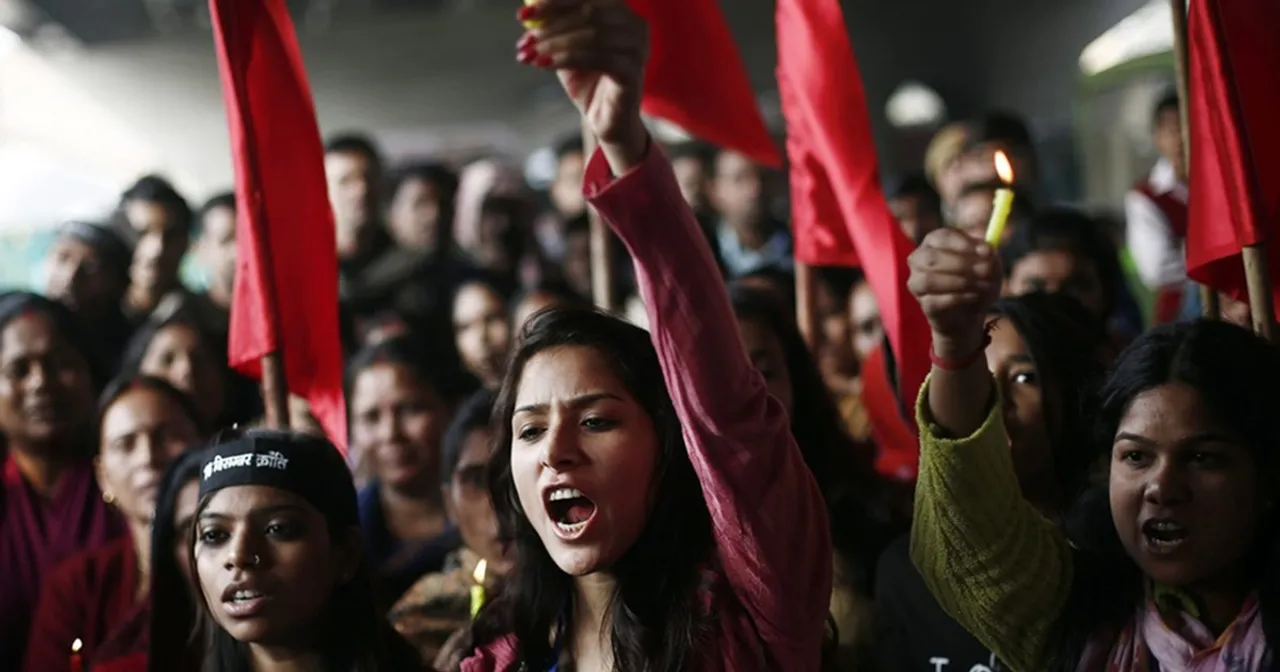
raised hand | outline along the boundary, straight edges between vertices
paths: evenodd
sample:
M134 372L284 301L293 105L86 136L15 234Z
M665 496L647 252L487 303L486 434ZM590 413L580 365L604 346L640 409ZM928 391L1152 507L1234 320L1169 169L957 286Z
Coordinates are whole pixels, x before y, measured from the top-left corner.
M952 361L970 356L982 346L987 313L1000 294L1003 273L993 247L954 228L944 228L930 233L908 261L911 272L907 287L917 298L932 328L934 349L937 357Z
M541 0L520 10L518 18L531 26L517 44L517 60L525 64L556 71L565 91L581 113L618 173L614 154L624 154L637 161L643 157L649 139L640 115L644 69L648 54L648 34L646 22L631 10L625 0Z

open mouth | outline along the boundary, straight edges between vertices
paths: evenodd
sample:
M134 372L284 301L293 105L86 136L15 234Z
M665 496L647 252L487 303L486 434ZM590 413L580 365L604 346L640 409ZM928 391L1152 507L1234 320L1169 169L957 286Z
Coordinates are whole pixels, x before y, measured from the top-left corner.
M261 614L270 595L252 588L240 588L225 594L223 600L223 608L226 614L237 619L250 618Z
M1188 533L1187 528L1178 522L1167 520L1153 520L1146 521L1142 526L1142 532L1149 548L1159 552L1168 552L1176 549L1186 540Z
M547 505L548 511L553 521L560 530L566 533L574 533L583 529L596 512L596 504L577 489L569 487L560 487L550 491Z

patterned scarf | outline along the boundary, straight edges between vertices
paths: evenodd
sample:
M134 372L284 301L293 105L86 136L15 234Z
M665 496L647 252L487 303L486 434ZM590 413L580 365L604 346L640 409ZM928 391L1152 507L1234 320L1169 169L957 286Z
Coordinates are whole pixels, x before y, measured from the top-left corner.
M1191 614L1178 610L1175 616L1167 616L1158 609L1155 599L1148 599L1134 612L1134 617L1110 644L1106 638L1095 636L1089 643L1076 672L1259 672L1269 669L1271 654L1268 650L1256 596L1248 599L1237 619L1216 639L1207 627Z

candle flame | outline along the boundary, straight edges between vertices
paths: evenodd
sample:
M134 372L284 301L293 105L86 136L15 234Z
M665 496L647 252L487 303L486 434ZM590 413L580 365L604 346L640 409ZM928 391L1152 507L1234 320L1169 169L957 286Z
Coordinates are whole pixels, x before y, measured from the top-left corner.
M994 158L996 170L1001 180L1007 184L1012 184L1014 180L1014 172L1010 161L1007 155L1002 151L997 151Z
M474 580L478 583L483 584L486 574L487 566L487 562L485 559L481 559L477 565L473 574Z
M81 638L76 638L73 642L71 649L73 653L79 653L82 648L83 644Z

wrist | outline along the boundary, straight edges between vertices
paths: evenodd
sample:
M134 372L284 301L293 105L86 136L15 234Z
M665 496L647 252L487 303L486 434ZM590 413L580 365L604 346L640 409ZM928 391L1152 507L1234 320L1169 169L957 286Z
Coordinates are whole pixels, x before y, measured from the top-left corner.
M959 362L973 357L975 353L985 349L988 337L985 329L980 327L964 333L944 335L934 332L932 336L933 355L937 359L949 362Z
M608 134L598 137L599 144L607 159L614 174L620 176L630 171L630 169L642 163L648 152L650 140L649 133L638 115L630 122L623 124L621 128L612 131Z

